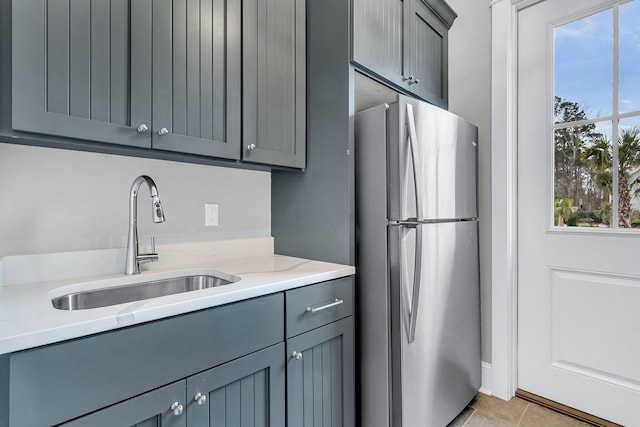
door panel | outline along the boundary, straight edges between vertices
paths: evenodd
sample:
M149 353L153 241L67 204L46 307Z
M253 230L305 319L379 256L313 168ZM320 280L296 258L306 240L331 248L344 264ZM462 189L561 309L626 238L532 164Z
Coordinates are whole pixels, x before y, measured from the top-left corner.
M640 316L637 302L640 297L640 269L637 259L637 234L627 230L583 229L553 226L554 191L553 68L554 26L578 19L607 8L612 3L598 0L567 2L560 0L546 0L520 11L518 21L518 274L518 388L623 425L638 425L637 405L640 400L640 370L635 356L640 352L640 342L636 339ZM595 96L599 88L583 88L584 97ZM612 90L610 81L605 88Z
M353 328L353 319L349 317L287 340L287 418L289 426L310 427L320 426L327 427L346 427L354 425L354 401ZM301 358L292 357L293 351L303 353Z
M151 50L148 38L135 36L150 32L150 19L140 19L146 8L150 12L150 0L143 0L130 7L127 1L96 2L47 0L22 0L13 2L13 10L12 123L13 129L46 134L143 147L150 147L150 135L135 131L140 123L150 124L149 104L138 109L140 100L133 100L138 94L148 101L150 94L150 84L145 85L137 73L142 68L151 68L150 57L136 57L137 53Z
M404 76L414 76L417 82L409 85L409 90L424 99L443 108L447 108L448 100L448 32L446 27L433 15L426 9L422 0L405 0L409 2L406 15L408 32L406 32L405 55L406 60L404 72Z
M353 60L359 64L371 70L394 83L401 86L406 84L402 81L403 71L403 0L353 0L353 26Z
M305 2L300 0L245 0L243 4L243 136L242 159L246 161L301 168L306 165L306 53Z
M110 427L114 426L159 427L186 427L186 412L175 414L171 408L174 401L184 406L185 386L185 381L183 380L133 398L65 424L60 425L66 427Z
M230 427L238 426L247 427L263 427L284 425L284 399L285 379L284 368L284 344L278 344L196 375L187 379L187 414L190 424L197 426ZM201 395L206 397L199 403L196 397Z
M403 320L392 326L393 349L392 360L394 376L393 393L395 405L404 409L393 414L395 425L446 425L467 405L480 387L480 312L477 222L473 221L418 225L412 228L401 226L390 226L391 251L399 250L399 260L391 259L391 281L392 313L399 313ZM421 252L419 290L414 294L414 271L416 234L421 229L423 243ZM411 316L416 316L415 341L409 342ZM418 305L412 304L414 298L418 298Z
M240 0L182 0L174 1L164 0L153 4L153 62L154 68L153 91L153 148L211 156L238 159L239 155L240 138L241 54L240 38L241 24ZM164 127L168 132L164 136L157 133Z
M392 142L396 139L391 136L389 163L391 179L400 185L390 187L390 219L401 220L418 217L416 195L418 194L421 211L420 220L467 218L477 218L476 178L477 174L477 128L455 115L432 105L400 96L400 101L389 109L389 113L392 117L397 114L401 125L397 128L390 128L399 132L397 145ZM411 104L413 108L416 133L417 154L415 158L417 185L414 179L414 160L409 137L409 117L407 113L407 104Z

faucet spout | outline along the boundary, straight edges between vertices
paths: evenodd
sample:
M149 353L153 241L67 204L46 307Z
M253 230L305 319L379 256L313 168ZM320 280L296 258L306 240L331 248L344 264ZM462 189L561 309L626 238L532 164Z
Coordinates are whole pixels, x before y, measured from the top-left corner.
M139 274L139 264L145 262L150 262L157 261L158 256L155 252L155 244L152 245L152 253L148 254L139 254L139 250L137 230L137 198L139 190L142 184L146 183L149 189L152 201L152 217L154 223L160 223L165 221L164 213L161 202L159 198L157 187L153 179L145 175L141 175L134 180L130 190L129 207L129 221L128 240L126 257L125 274L129 275L134 274Z

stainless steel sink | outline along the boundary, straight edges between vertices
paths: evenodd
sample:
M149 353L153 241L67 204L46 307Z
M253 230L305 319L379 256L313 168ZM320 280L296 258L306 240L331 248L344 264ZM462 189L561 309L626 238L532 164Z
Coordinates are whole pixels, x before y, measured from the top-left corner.
M193 275L139 283L72 293L57 297L52 299L52 304L54 308L62 310L82 310L108 306L158 297L227 285L239 280L239 278L226 279L211 275Z

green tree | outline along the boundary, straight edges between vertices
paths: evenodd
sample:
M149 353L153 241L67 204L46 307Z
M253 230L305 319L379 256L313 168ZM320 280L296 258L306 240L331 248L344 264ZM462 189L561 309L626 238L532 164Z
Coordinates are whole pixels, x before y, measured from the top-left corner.
M586 193L583 183L585 174L588 166L583 155L583 151L587 143L600 135L595 132L595 125L591 123L558 129L555 132L555 146L554 153L555 171L554 190L556 199L572 199L576 201L583 199ZM588 119L587 112L578 104L556 96L554 100L554 117L556 123L564 123L580 121Z
M631 171L640 166L640 128L635 127L631 129L623 130L619 139L618 154L618 187L619 227L624 228L630 228L632 216L631 199L631 195L633 191L633 187L638 185L637 180L633 182L629 182L630 175Z

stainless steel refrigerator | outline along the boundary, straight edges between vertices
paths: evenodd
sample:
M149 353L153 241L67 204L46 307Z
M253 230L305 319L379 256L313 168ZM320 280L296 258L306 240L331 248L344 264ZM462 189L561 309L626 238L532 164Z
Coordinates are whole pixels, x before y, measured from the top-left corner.
M459 117L432 105L399 95L396 102L375 107L357 114L355 118L356 199L356 263L358 330L358 348L360 425L364 427L444 427L473 399L481 384L480 323L477 192L477 128Z

